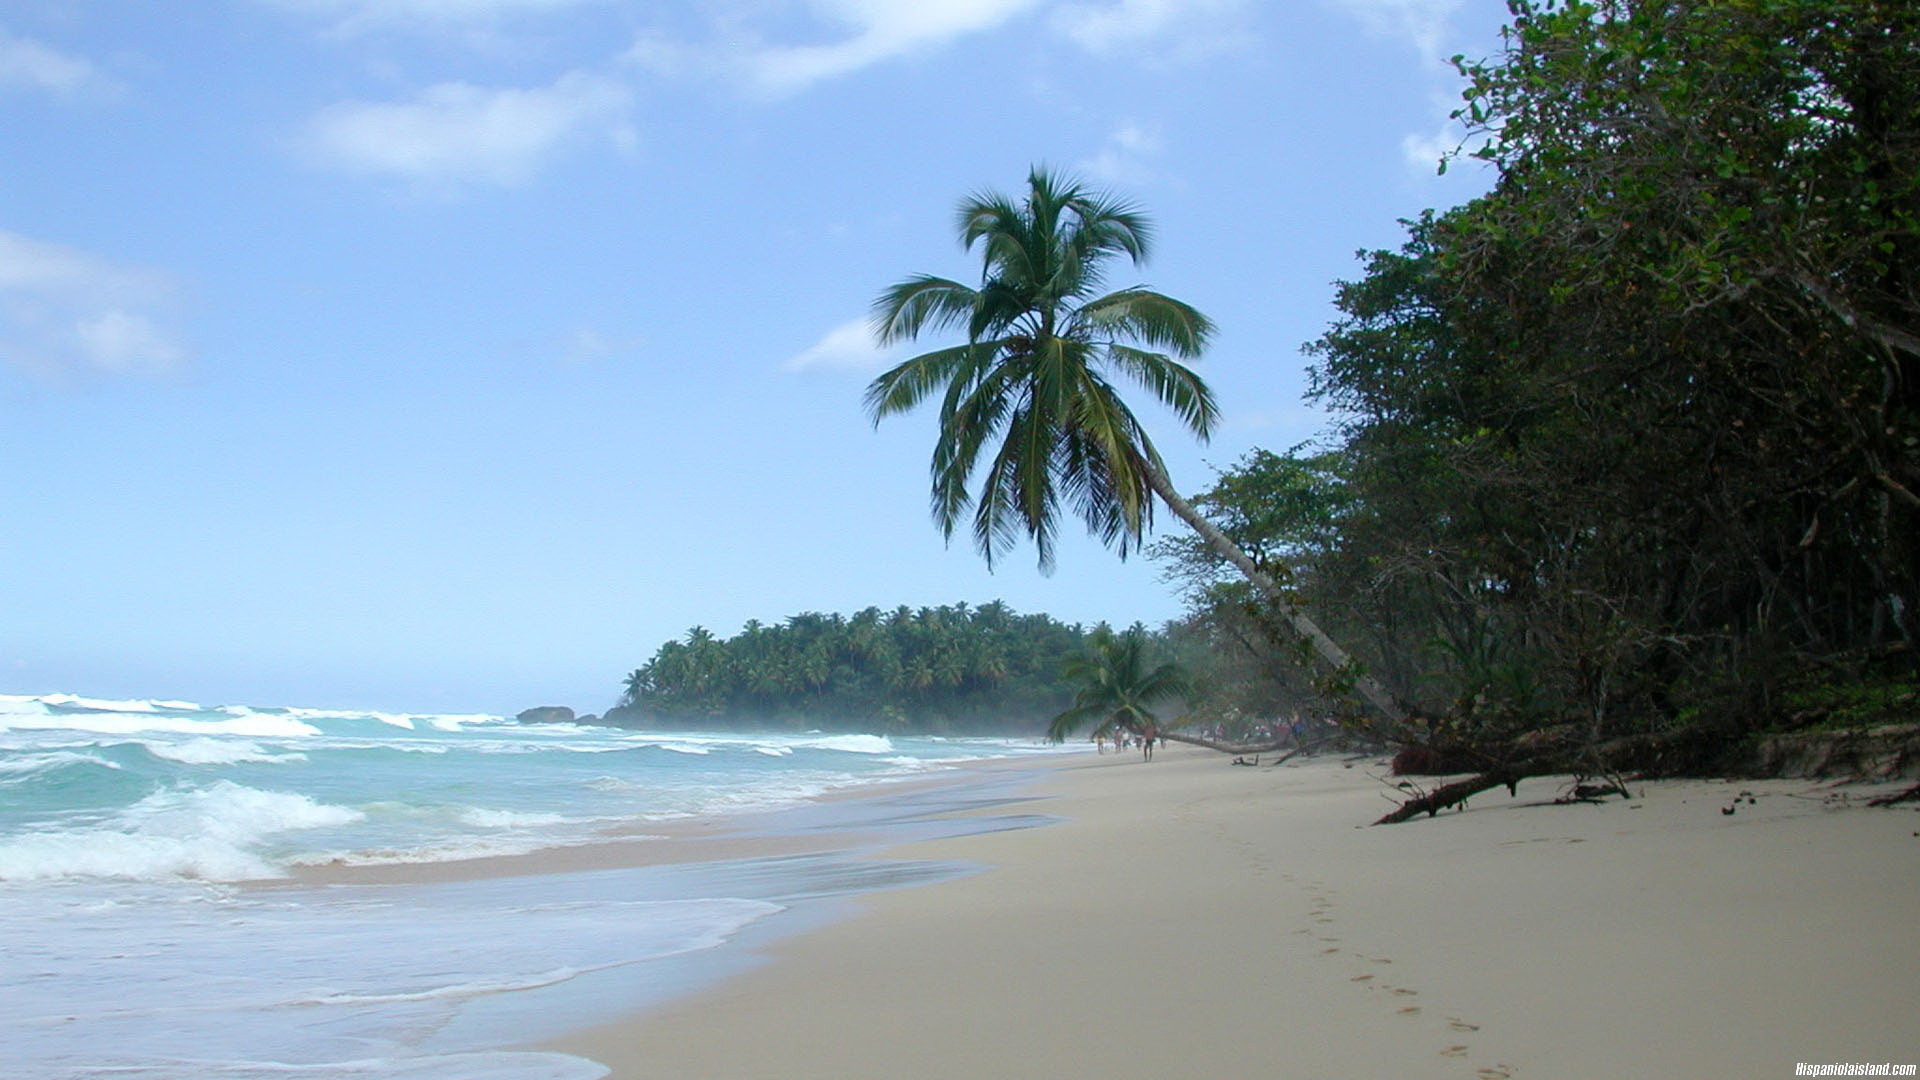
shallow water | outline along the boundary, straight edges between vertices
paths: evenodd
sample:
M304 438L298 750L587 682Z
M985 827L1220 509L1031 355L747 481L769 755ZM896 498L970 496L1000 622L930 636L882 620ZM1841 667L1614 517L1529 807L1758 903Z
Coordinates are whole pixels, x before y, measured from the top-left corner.
M809 806L818 793L944 770L963 759L1047 752L1034 744L847 736L658 735L572 725L520 725L496 718L199 707L185 702L107 702L18 696L0 699L0 1039L7 1051L6 1075L24 1078L357 1077L381 1080L588 1080L604 1070L579 1058L501 1050L616 1016L753 962L746 945L829 918L842 896L953 876L964 867L861 857L860 851L431 884L261 888L237 885L313 862L412 863L584 842L667 819L786 807L780 830L887 830L895 839L1041 823L1013 805L995 818L938 819L963 796L935 789ZM998 781L967 789L966 801L1009 801Z

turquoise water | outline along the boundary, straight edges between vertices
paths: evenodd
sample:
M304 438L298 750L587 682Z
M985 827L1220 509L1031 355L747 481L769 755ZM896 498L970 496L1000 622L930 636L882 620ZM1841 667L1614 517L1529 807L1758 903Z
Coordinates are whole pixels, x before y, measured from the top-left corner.
M298 865L430 862L615 839L645 845L650 825L672 820L799 807L827 792L935 774L963 760L1059 752L1032 741L836 735L658 734L580 725L525 725L494 716L412 714L0 694L0 1040L7 1048L6 1075L27 1078L345 1077L417 1080L587 1080L603 1070L576 1057L499 1051L500 1037L568 988L616 986L623 999L648 992L648 979L772 919L804 897L898 882L904 872L829 856L757 861L751 868L660 868L436 885L264 889L238 884L286 877Z

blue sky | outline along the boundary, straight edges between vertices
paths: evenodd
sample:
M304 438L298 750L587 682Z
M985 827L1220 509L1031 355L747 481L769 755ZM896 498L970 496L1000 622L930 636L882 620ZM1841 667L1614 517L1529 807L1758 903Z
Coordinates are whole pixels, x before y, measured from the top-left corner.
M1331 320L1332 281L1356 275L1355 250L1398 244L1400 219L1473 196L1487 179L1472 167L1434 176L1459 86L1444 57L1494 51L1505 7L1486 0L282 0L0 0L0 690L266 704L505 712L544 702L600 710L660 642L698 624L729 635L747 618L996 599L1071 621L1159 622L1180 608L1155 566L1074 538L1046 578L1023 548L989 571L965 542L945 548L926 512L930 416L868 424L860 391L887 359L868 344L862 317L880 288L915 271L968 279L978 271L952 235L952 207L970 190L1017 190L1034 162L1071 172L1140 203L1159 227L1156 257L1134 279L1199 306L1222 328L1201 369L1225 406L1221 431L1203 448L1143 404L1178 484L1196 490L1252 446L1282 449L1320 433L1299 348Z

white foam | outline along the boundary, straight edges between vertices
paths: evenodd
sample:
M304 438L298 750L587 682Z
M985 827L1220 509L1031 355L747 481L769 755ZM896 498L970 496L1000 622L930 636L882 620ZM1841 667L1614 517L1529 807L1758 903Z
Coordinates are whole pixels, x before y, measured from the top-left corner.
M851 734L825 737L803 741L800 746L808 748L867 754L887 754L895 751L891 740L885 736L866 734Z
M555 813L521 812L473 807L466 807L459 812L458 817L463 823L480 828L539 828L574 823L579 820Z
M784 746L755 746L754 750L762 754L777 757L789 756L794 752L793 748Z
M43 880L74 877L149 880L188 878L230 881L280 876L280 872L258 849L261 840L278 833L349 824L364 817L358 810L321 803L302 795L259 790L221 780L205 788L156 791L98 827L48 830L19 835L0 844L0 880Z
M148 700L119 700L88 698L63 693L40 696L40 702L48 705L108 712L150 713L158 711L156 703Z
M573 968L559 968L545 973L517 979L488 982L459 983L416 990L379 993L329 993L288 1001L288 1005L369 1005L444 1000L461 1000L487 995L542 988L568 981L582 973Z
M67 750L57 750L49 752L26 754L17 757L0 760L0 775L20 775L47 770L70 764L90 764L120 771L121 766L109 760L90 754Z
M262 1061L228 1062L185 1061L167 1064L111 1065L111 1076L133 1080L208 1080L219 1077L235 1080L602 1080L610 1074L605 1066L584 1058L549 1052L497 1051L396 1058L371 1058L310 1064Z
M274 754L249 741L197 737L181 742L143 741L142 745L157 756L178 762L195 765L219 765L243 763L282 763L308 760L307 755L297 752Z
M291 717L260 714L232 715L223 720L201 719L134 710L108 711L86 713L36 714L9 713L0 725L0 730L68 730L117 735L136 735L144 733L170 733L200 735L234 735L248 737L297 737L320 734L319 729Z

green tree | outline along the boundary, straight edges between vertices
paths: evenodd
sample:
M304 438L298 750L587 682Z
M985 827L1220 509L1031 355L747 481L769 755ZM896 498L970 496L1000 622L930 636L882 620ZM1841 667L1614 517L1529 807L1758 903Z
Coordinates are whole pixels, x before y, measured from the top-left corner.
M1021 202L990 191L961 202L957 226L965 249L979 248L984 265L979 287L929 275L910 276L884 291L873 307L877 341L885 346L943 330L964 330L966 342L911 357L872 381L865 402L875 424L940 394L939 430L932 461L932 503L935 520L948 539L971 510L973 541L989 562L1024 535L1034 540L1042 569L1051 568L1061 507L1068 507L1094 535L1126 557L1150 526L1155 495L1267 595L1294 634L1307 641L1343 689L1349 686L1390 719L1401 715L1401 706L1301 609L1292 595L1177 491L1143 426L1122 399L1111 375L1136 383L1172 410L1195 437L1206 440L1218 418L1213 396L1199 376L1179 361L1199 356L1214 331L1213 323L1188 304L1139 286L1104 292L1106 263L1123 255L1137 266L1148 256L1152 228L1140 211L1036 167ZM977 495L968 486L981 473Z
M1185 670L1171 661L1149 667L1149 637L1143 628L1137 626L1119 634L1102 625L1088 636L1086 651L1070 657L1063 666L1065 677L1077 685L1073 706L1051 719L1046 737L1058 744L1079 729L1092 723L1094 737L1110 737L1118 733L1157 738L1164 723L1152 709L1163 702L1185 698L1193 692Z

